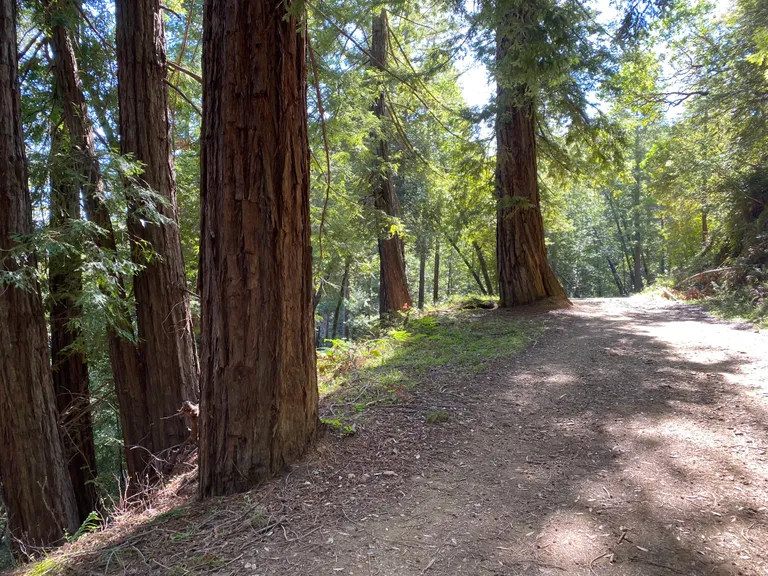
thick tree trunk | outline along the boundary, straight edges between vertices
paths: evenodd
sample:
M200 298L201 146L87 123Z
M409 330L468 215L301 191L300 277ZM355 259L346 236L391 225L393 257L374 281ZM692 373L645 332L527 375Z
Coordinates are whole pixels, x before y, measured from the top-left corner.
M476 253L488 294L492 296L494 292L487 264L481 247L477 241L473 242L473 247Z
M382 226L379 231L380 279L380 314L384 316L412 305L405 268L404 251L402 241L398 234L390 234L389 226ZM383 135L378 135L376 155L377 161L374 171L374 187L375 206L389 217L399 217L399 201L395 191L389 161L389 152L388 143ZM378 70L385 70L387 66L388 44L388 22L386 12L383 8L379 15L373 17L371 51L371 66ZM373 107L374 114L381 122L387 116L385 95L382 89Z
M419 269L418 299L418 308L423 310L424 306L425 286L426 264L426 250L422 248L420 252Z
M64 451L76 499L79 521L83 522L92 511L102 509L96 487L96 462L90 403L89 378L87 363L83 353L74 347L81 333L77 324L83 315L77 301L82 292L82 273L78 265L79 256L64 252L52 252L49 258L49 282L51 306L50 314L53 385L63 438ZM63 170L54 169L51 175L50 220L52 230L64 228L81 217L79 190ZM54 153L61 154L61 129L53 128L51 149Z
M63 541L65 531L74 532L78 526L75 496L67 470L57 423L44 311L36 280L29 273L26 287L0 283L0 476L2 480L2 498L7 510L10 533L22 542L37 545L53 545ZM21 107L17 70L17 49L14 0L0 0L0 273L23 273L8 252L15 244L12 235L32 233L32 208L28 189L21 118ZM33 255L29 255L26 264L32 268L36 265Z
M166 200L165 205L134 196L129 205L128 229L131 237L131 250L133 262L144 267L134 277L133 288L135 295L139 344L138 349L152 425L153 450L157 453L183 442L188 434L182 418L171 418L186 400L197 401L199 372L179 232L174 169L170 135L164 28L159 0L116 0L118 86L121 153L131 156L142 163L143 171L137 178L139 187L148 187ZM141 212L149 203L170 222L155 224L142 222ZM144 255L148 244L155 251L149 261Z
M434 269L433 267L433 304L437 303L439 296L439 289L440 267L440 248L439 237L436 237L435 244Z
M566 294L550 267L547 258L537 176L537 167L534 105L528 101L524 86L511 86L503 78L497 81L497 116L496 120L497 154L495 185L498 200L497 217L497 258L498 278L501 307L530 303L548 297L567 299ZM502 62L509 54L511 41L501 32L513 22L502 22L497 37L496 62ZM509 20L520 18L513 13L506 13L504 17Z
M202 232L202 296L200 494L204 497L246 490L304 454L318 430L316 361L313 343L312 257L310 244L309 155L307 125L305 37L296 15L287 16L285 5L265 0L209 0L205 6L203 52L204 93L201 150Z
M96 153L93 128L90 122L72 42L68 31L62 24L53 24L51 28L51 43L54 54L54 74L62 102L66 126L69 133L76 169L82 177L84 201L87 217L105 232L94 239L104 252L116 258L116 239L108 208L104 200L103 182ZM110 359L118 403L121 426L129 475L136 481L148 474L153 475L151 467L153 450L151 423L146 402L145 384L141 377L141 371L136 346L123 336L134 334L134 328L127 310L118 310L112 324L107 328ZM114 281L119 291L127 298L122 278L117 276ZM48 2L49 9L59 5Z

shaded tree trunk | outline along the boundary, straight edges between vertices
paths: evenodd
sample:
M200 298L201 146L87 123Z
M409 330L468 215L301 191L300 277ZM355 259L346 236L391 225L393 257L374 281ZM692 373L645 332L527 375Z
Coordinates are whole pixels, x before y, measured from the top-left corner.
M201 147L202 294L200 496L207 497L245 490L281 470L288 463L303 455L318 430L316 363L313 341L312 262L310 235L305 36L295 15L286 15L285 5L264 0L209 0L205 5L203 51L204 96Z
M51 345L53 388L63 436L64 453L68 463L69 474L74 490L80 524L84 521L92 511L100 510L101 506L95 482L97 470L91 413L88 368L84 354L75 347L82 333L77 325L83 313L78 303L83 287L78 255L56 250L49 255L49 270ZM63 170L54 167L51 174L50 191L50 222L52 230L62 229L81 217L79 190ZM61 129L57 127L52 130L51 149L54 154L64 155L61 144Z
M643 256L642 251L641 214L640 212L641 186L642 188L640 162L642 161L640 147L640 135L639 128L636 128L635 149L634 153L635 159L634 173L635 183L632 190L632 210L634 238L633 257L634 270L633 275L635 292L639 292L643 290L642 268L642 260Z
M380 315L386 315L412 305L405 268L404 251L402 241L398 234L390 234L389 226L384 226L379 230L380 280ZM395 192L389 161L389 146L384 135L377 135L376 154L377 161L374 171L374 195L376 208L384 212L388 217L399 217L399 201ZM388 23L386 11L382 9L379 15L373 17L371 49L371 66L378 70L385 70L387 66L388 44ZM387 116L385 95L382 89L373 107L374 115L381 121Z
M567 299L566 294L550 267L547 258L537 176L537 167L534 105L529 100L524 86L512 85L503 78L497 80L497 115L496 122L497 154L495 184L498 201L497 216L497 260L500 306L510 306L529 303L548 297ZM515 21L523 18L518 9L503 13L503 19L496 38L496 61L501 62L510 57L511 41L503 32L514 25Z
M424 306L425 286L426 263L426 250L422 249L420 252L419 269L418 301L418 308L423 310Z
M454 250L466 266L471 275L475 281L480 290L481 294L486 295L487 293L484 285L471 263L461 251L456 242L449 237L447 237L450 245ZM472 286L468 286L469 289Z
M439 296L439 289L440 267L440 248L439 237L436 237L435 244L434 269L433 267L433 304L437 303Z
M116 259L116 239L109 211L105 202L104 188L95 148L94 131L90 122L72 42L68 31L62 24L51 24L50 41L54 54L54 73L58 89L61 95L65 124L69 133L75 166L83 181L82 191L87 217L104 231L94 239L102 251ZM142 378L136 346L123 335L134 335L134 329L129 311L122 307L117 312L107 329L110 360L119 408L120 421L129 476L136 480L152 473L152 429L146 402L145 384ZM123 302L127 301L127 294L121 277L112 278ZM59 5L47 2L49 10ZM52 22L60 22L61 18L52 18Z
M350 260L348 257L345 261L345 265L340 288L336 307L334 312L332 332L332 340L337 338L340 315L348 290Z
M0 273L25 276L26 287L14 283L0 284L0 472L3 501L6 507L10 533L24 543L47 546L62 542L65 531L74 532L78 526L75 496L66 466L57 420L44 311L35 275L21 269L9 253L16 243L12 235L32 233L32 210L27 178L17 65L17 44L15 26L16 9L14 0L0 0ZM27 255L25 266L36 267L34 255Z
M627 269L629 273L632 286L633 288L635 285L635 281L633 267L630 258L630 254L627 245L627 241L623 230L622 229L618 212L610 192L606 191L604 195L608 202L610 210L617 228L617 231L621 245Z
M492 296L494 292L486 261L481 247L478 242L474 241L473 243L473 247L476 253L483 277L488 294Z
M129 203L128 229L131 237L131 252L134 263L144 267L135 275L133 283L139 342L138 350L152 426L153 450L157 453L183 442L187 436L186 424L179 418L168 418L178 412L184 400L197 401L199 373L179 231L173 158L170 137L164 27L159 0L116 0L119 125L121 152L142 163L143 171L136 178L138 186L133 191ZM148 223L141 213L149 204L166 218L168 222ZM139 188L150 188L165 200L164 204L138 196ZM148 244L155 251L149 260L144 256Z

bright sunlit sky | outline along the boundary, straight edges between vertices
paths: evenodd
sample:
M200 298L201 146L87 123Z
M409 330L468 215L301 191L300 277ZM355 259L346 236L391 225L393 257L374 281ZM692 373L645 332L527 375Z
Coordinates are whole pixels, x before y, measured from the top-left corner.
M489 81L487 69L471 56L467 56L459 62L459 67L465 71L459 79L465 101L470 106L482 106L487 104L491 96L495 91L495 86ZM606 23L616 19L617 10L612 6L610 0L590 0L590 5L600 13L599 22ZM729 10L731 6L731 0L716 0L716 15L720 16ZM671 109L670 114L674 116L676 111Z

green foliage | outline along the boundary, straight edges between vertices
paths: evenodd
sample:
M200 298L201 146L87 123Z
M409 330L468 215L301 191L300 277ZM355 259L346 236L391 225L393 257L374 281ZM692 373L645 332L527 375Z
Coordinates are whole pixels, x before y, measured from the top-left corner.
M95 511L92 511L78 529L73 535L67 535L67 541L71 543L77 541L85 535L99 530L103 523L103 519L99 513Z
M435 424L442 423L450 421L450 415L447 411L440 409L434 409L426 412L425 416L425 420L427 424Z

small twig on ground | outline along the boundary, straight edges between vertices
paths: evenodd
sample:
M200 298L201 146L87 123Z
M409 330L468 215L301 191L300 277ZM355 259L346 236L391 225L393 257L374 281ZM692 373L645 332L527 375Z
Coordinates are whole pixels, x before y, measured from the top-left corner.
M594 563L603 558L611 556L612 552L608 552L600 555L591 560L589 564L590 573L595 574L595 572L593 568Z
M421 571L421 574L423 574L427 572L432 566L435 562L435 558L433 557L429 562L427 566Z
M244 553L241 553L240 555L224 564L218 567L211 570L211 572L215 572L221 570L226 567L232 564L243 557Z

